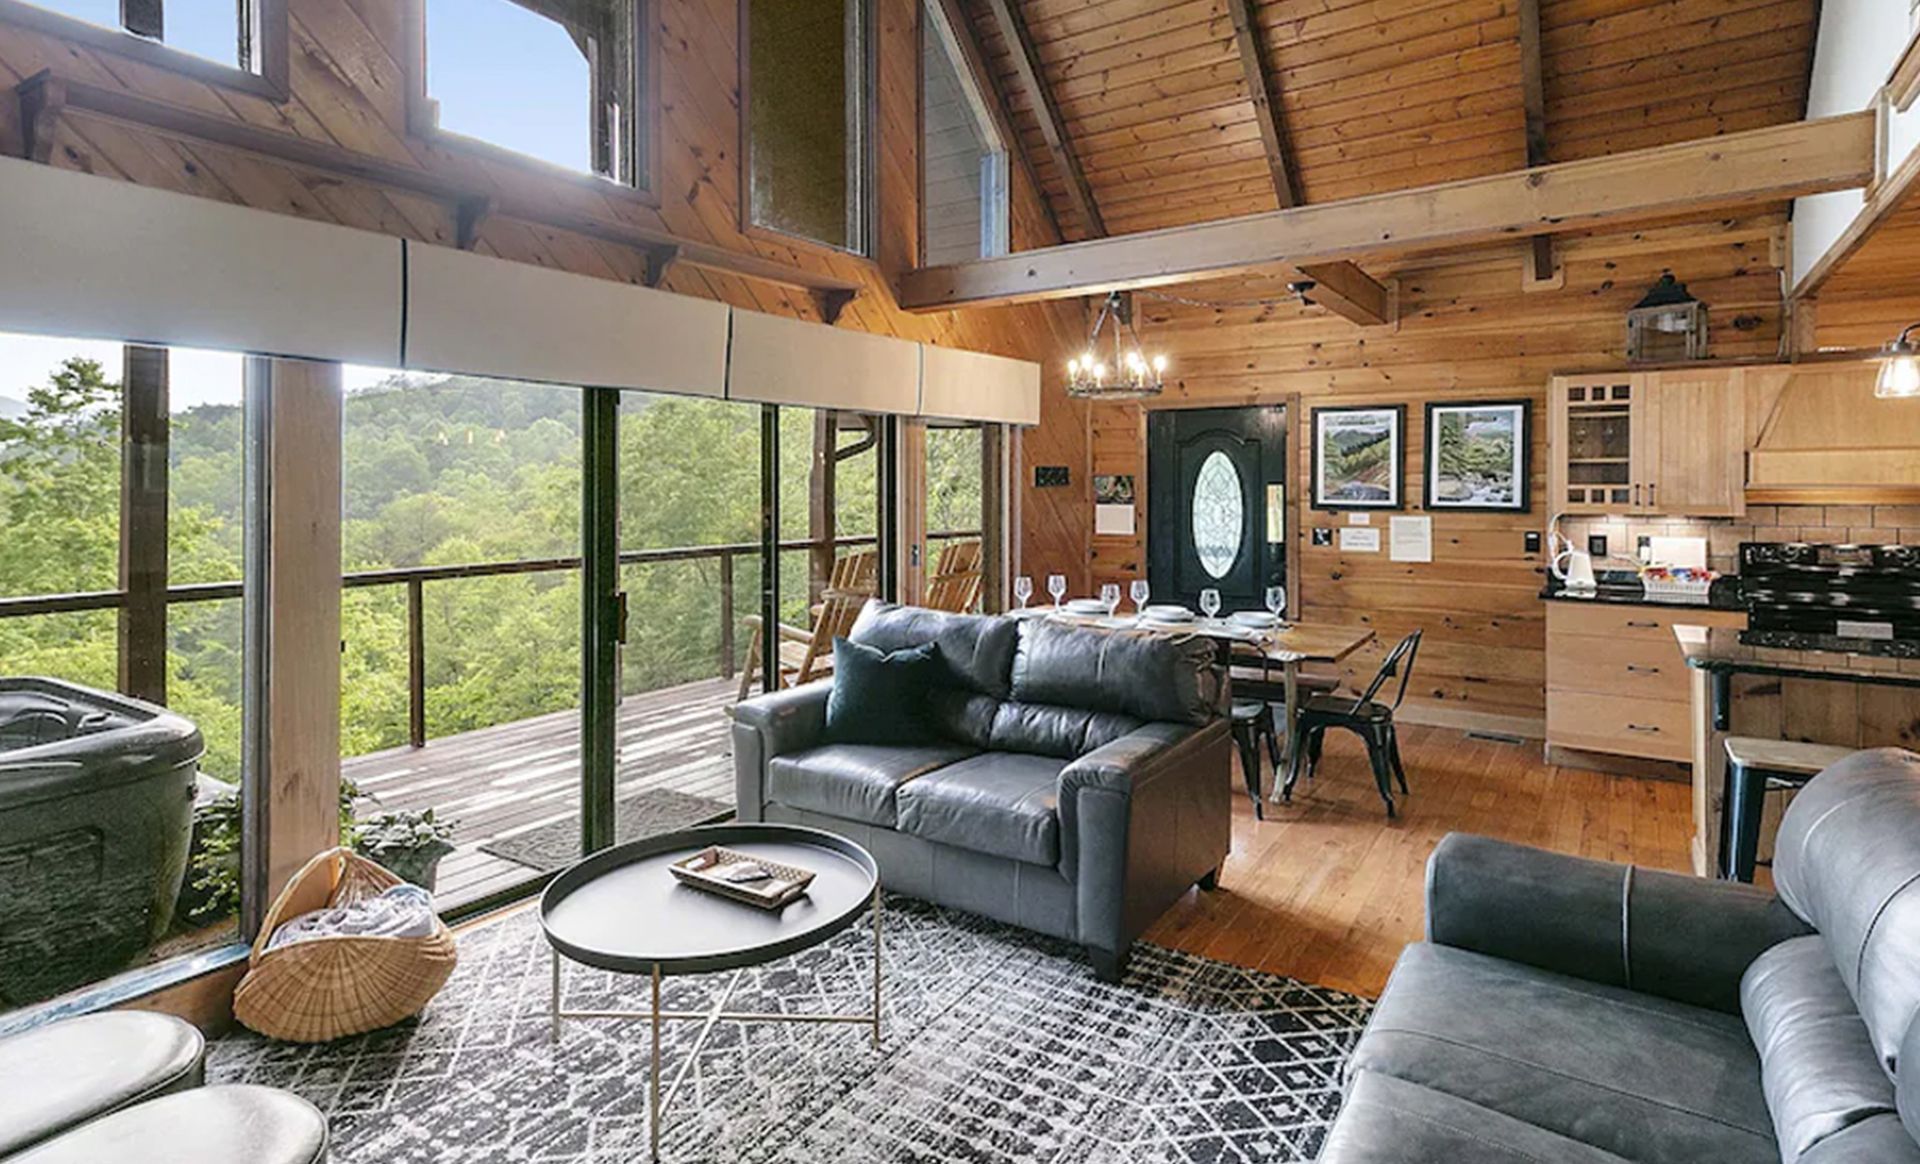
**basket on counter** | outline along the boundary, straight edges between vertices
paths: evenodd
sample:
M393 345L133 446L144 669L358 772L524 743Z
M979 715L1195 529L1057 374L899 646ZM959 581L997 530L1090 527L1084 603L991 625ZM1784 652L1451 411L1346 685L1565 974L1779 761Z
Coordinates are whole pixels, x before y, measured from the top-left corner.
M1655 601L1707 604L1713 584L1720 575L1715 571L1684 567L1651 567L1641 571L1640 579L1646 598Z
M456 945L451 931L436 917L433 932L423 937L336 935L308 938L268 950L272 935L287 921L314 910L340 907L377 895L403 883L402 879L370 860L344 847L321 853L295 874L267 912L249 958L249 969L234 992L234 1017L248 1028L273 1038L305 1043L326 1041L388 1027L420 1012L448 980L456 964Z

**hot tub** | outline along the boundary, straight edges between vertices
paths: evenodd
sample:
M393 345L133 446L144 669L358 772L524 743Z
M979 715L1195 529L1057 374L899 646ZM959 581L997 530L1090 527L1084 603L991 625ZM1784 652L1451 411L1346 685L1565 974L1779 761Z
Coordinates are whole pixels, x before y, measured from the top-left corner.
M113 974L139 958L168 929L186 868L197 766L205 749L196 725L158 706L80 685L42 678L0 678L0 1005L18 1007Z

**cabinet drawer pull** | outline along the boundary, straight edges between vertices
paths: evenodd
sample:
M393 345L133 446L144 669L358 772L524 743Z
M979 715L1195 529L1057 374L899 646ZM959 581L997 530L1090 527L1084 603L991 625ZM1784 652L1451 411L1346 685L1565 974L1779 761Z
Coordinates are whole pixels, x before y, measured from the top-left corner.
M1633 620L1627 620L1624 625L1629 628L1646 629L1656 629L1662 625L1657 621Z
M1630 673L1649 674L1659 674L1661 669L1658 667L1648 667L1631 664L1627 664L1625 669Z
M1658 726L1652 725L1641 725L1632 723L1628 723L1626 726L1629 731L1648 733L1657 733L1661 730Z

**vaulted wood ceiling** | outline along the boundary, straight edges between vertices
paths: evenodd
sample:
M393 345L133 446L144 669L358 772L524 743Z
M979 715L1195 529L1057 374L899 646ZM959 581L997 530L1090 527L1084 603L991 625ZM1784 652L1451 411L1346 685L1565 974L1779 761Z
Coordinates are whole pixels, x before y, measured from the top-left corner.
M1245 4L1297 203L1318 203L1632 150L1802 118L1818 0L962 0L1027 157L1068 240L1154 229L1276 209L1282 202L1235 28L1235 9ZM1523 14L1538 4L1543 158L1529 153ZM1036 98L1019 57L1023 39L1044 93ZM1091 216L1075 192L1074 168L1083 173ZM1058 119L1058 139L1047 124L1049 105Z

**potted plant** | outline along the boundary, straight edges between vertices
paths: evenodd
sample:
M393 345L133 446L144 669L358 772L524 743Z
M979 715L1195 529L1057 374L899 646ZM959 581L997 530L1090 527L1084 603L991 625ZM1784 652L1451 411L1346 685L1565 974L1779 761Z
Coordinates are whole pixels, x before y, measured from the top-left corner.
M354 850L404 879L430 891L434 890L439 860L455 849L451 839L455 828L453 822L437 820L433 808L420 811L386 812L357 823L352 844Z

